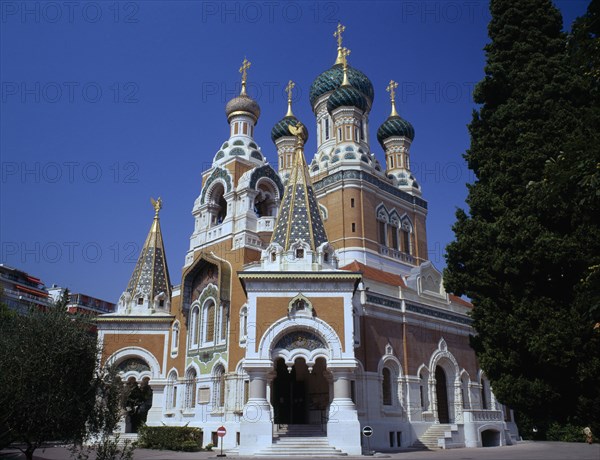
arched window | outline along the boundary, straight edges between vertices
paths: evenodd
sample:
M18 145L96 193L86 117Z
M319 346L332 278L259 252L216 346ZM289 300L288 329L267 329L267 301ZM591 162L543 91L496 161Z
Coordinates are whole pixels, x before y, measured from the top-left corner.
M190 368L186 373L185 392L185 408L190 409L194 409L196 402L195 398L196 388L196 379L197 375L194 368Z
M171 353L175 355L178 351L179 335L179 322L177 321L173 324L171 334Z
M485 378L484 374L481 374L480 385L481 383L481 408L485 410L491 409L491 391L489 381Z
M224 197L225 190L222 183L216 183L213 188L210 192L210 197L208 205L208 211L210 215L210 220L211 226L220 225L225 219L227 215L227 203Z
M177 406L177 385L176 387L177 380L177 375L176 371L172 371L169 375L168 379L166 395L166 409L175 409Z
M225 368L220 364L215 367L213 374L213 410L222 410L225 404Z
M215 339L215 305L213 301L209 299L203 308L203 343L213 343Z
M429 400L428 383L429 375L426 370L422 369L419 373L420 385L419 387L420 391L420 401L422 410L425 411L429 410Z
M199 316L199 306L194 306L191 311L190 316L190 329L191 333L190 337L190 347L197 347L199 343L199 333L200 329Z
M386 221L378 219L377 223L378 227L378 235L379 243L383 245L387 245L387 225Z
M401 224L401 251L409 255L413 253L412 246L412 226L409 220L406 217Z
M240 342L245 342L247 337L248 319L248 313L247 306L244 305L240 310Z
M469 382L469 378L468 373L464 372L461 376L461 392L463 404L463 409L470 409L470 405Z
M222 342L221 343L226 341L227 329L227 315L225 307L222 303L219 307L219 342Z
M254 212L259 217L263 217L276 216L278 207L276 198L277 194L274 186L265 179L261 179L257 187L257 194L254 203Z
M392 391L393 387L392 382L392 374L389 368L384 367L382 372L383 376L382 385L383 405L388 406L394 405L393 404Z

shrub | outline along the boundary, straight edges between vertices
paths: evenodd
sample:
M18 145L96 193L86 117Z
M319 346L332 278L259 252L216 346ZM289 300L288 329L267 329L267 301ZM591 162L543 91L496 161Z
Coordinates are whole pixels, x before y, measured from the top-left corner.
M147 426L142 426L139 431L139 447L164 450L176 450L195 451L200 450L202 444L203 434L201 429L187 426L182 427L166 426L151 427Z
M195 441L184 441L181 445L181 450L188 452L195 452L201 450L200 445Z
M552 441L573 442L585 442L585 436L583 433L583 427L567 423L563 425L555 422L549 427L546 435L547 439Z

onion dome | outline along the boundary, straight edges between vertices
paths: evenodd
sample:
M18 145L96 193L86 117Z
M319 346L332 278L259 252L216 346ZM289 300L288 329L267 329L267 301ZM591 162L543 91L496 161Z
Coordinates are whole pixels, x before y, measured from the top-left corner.
M293 137L288 127L291 126L296 127L300 122L295 116L292 111L292 90L295 86L294 82L290 80L286 88L288 95L288 107L287 112L283 119L276 123L272 129L271 134L271 138L273 142L282 137ZM303 129L302 134L303 141L306 142L308 138L308 131Z
M394 137L405 137L413 141L415 134L414 129L411 123L400 117L396 110L395 101L395 91L398 86L397 82L391 80L386 90L390 93L391 107L391 113L384 123L380 126L377 132L377 138L383 149L385 150L384 141L389 138Z
M249 114L257 121L260 115L260 108L257 102L246 94L244 93L230 100L227 104L225 109L228 121L230 121L231 117L235 115L242 114Z
M389 116L385 122L380 126L377 132L377 139L383 147L383 141L391 137L406 137L412 141L414 139L415 133L414 129L411 123L405 120L398 115Z
M358 108L364 112L367 107L367 102L365 96L358 90L352 86L339 86L330 96L327 103L327 109L329 113L339 107L350 106Z
M342 85L343 77L343 64L336 64L322 73L314 80L310 88L309 97L311 105L314 105L319 97L329 92L334 91ZM347 68L347 75L350 85L362 93L367 98L371 105L374 99L374 90L373 85L367 76L359 70L349 66Z
M246 94L247 71L252 64L245 58L239 71L242 75L240 95L230 100L227 104L225 109L228 121L229 122L233 116L240 114L248 114L252 116L256 122L260 115L260 108L257 102Z
M282 137L288 136L289 137L293 137L289 130L289 126L293 126L296 127L300 121L296 117L292 115L293 116L286 116L274 125L271 132L271 138L273 142ZM308 134L306 130L304 130L304 135L303 137L305 143L308 138Z

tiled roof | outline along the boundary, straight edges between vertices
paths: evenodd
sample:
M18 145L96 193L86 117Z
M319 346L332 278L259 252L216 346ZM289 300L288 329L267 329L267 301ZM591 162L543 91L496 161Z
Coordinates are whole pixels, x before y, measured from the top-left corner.
M128 285L127 290L132 296L142 295L152 301L159 293L164 292L168 299L171 295L171 284L165 254L161 230L158 216L155 216L154 220L139 257Z
M371 267L365 265L356 261L352 262L352 263L340 269L345 270L354 271L363 273L363 277L375 281L395 286L406 288L406 284L401 276L390 273Z
M469 308L473 308L473 306L470 302L455 295L451 294L449 294L449 296L450 300L454 302Z
M327 237L325 231L302 149L298 148L295 154L294 166L286 186L277 221L271 241L277 243L286 251L290 249L290 245L299 239L308 243L313 251L323 243L327 241Z

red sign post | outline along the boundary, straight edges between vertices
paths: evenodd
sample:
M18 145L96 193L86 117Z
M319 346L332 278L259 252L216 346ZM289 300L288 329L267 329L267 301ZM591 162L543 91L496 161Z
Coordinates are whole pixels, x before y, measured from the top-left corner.
M227 455L223 454L223 442L224 442L223 438L226 434L226 429L224 426L220 426L217 430L217 436L221 438L221 453L216 456L219 457L224 457Z

